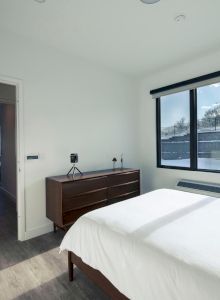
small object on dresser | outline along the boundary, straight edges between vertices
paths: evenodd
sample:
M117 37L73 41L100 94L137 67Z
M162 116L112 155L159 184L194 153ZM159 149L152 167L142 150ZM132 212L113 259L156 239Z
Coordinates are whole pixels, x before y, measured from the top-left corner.
M70 162L73 163L78 163L78 154L77 153L73 153L71 154L70 155Z
M123 152L121 155L121 161L120 159L121 163L121 169L123 169L123 165L124 161L123 156Z
M115 157L112 159L113 165L113 170L115 170L116 166L117 159Z
M67 174L68 177L71 172L72 171L73 171L72 174L73 178L74 176L76 171L78 171L82 176L83 174L75 165L78 161L78 155L77 153L74 153L70 154L70 161L73 165Z

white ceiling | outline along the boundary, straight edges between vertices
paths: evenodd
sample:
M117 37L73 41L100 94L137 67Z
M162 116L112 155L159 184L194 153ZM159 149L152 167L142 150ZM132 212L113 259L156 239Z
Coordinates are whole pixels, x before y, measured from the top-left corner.
M123 72L135 75L146 75L174 64L183 62L216 50L220 49L220 0L163 0L153 5L147 5L138 0L48 0L43 5L31 0L0 0L0 26L16 33L39 40L73 54L93 61ZM186 21L182 23L174 23L174 17L182 13L186 14Z

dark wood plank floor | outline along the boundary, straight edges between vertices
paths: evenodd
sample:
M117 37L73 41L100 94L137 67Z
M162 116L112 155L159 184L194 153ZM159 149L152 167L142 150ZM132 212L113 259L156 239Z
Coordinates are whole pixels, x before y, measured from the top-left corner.
M21 300L26 299L77 299L82 300L94 299L101 300L109 300L109 298L82 273L76 269L76 278L71 284L68 280L67 267L67 252L59 253L59 246L64 234L61 230L55 234L51 233L23 242L17 241L16 214L15 205L0 193L0 300L17 299Z

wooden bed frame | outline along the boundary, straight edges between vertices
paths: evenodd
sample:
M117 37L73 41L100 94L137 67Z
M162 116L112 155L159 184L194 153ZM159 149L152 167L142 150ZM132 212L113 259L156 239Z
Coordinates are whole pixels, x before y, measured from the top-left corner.
M96 284L101 288L114 300L129 300L126 296L119 292L117 288L103 275L100 271L96 270L83 262L82 259L69 250L68 253L68 262L69 280L72 281L74 280L74 265L76 266L83 272Z

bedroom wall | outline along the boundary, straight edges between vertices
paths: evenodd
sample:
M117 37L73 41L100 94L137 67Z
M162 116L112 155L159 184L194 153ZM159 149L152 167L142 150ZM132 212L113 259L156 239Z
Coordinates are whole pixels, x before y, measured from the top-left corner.
M0 30L1 40L0 75L18 78L23 81L24 95L24 139L25 155L39 153L39 160L29 161L25 160L25 195L26 217L26 237L29 238L52 230L51 222L45 217L45 177L53 175L66 174L71 166L69 162L69 154L76 151L79 155L79 168L83 171L112 168L112 158L124 152L125 167L138 167L137 148L138 139L137 134L138 128L137 85L133 79L123 75L72 56L45 45L32 41L5 31Z
M187 179L215 182L219 183L220 178L220 174L192 171L188 171L165 169L156 168L156 105L155 100L153 100L149 93L151 89L157 88L184 80L203 75L220 70L220 52L216 52L199 58L196 58L184 64L180 64L155 73L140 80L140 109L139 113L140 127L140 157L142 172L142 192L146 192L152 190L165 187L170 188L174 188L177 180L182 178Z

